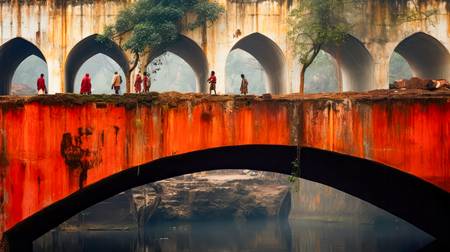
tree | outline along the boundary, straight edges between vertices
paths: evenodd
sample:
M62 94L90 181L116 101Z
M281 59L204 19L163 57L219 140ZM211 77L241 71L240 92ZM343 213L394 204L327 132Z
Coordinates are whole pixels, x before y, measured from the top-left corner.
M210 2L207 0L138 0L120 12L115 23L105 28L103 36L99 39L106 41L110 39L118 42L121 47L133 55L133 61L127 74L127 93L130 89L130 77L131 73L137 66L143 55L149 55L151 51L157 48L162 51L176 41L182 31L189 29L193 30L199 27L206 27L207 23L216 21L224 11L223 7L215 2Z
M304 94L304 85L305 73L307 69L312 63L318 54L320 50L328 45L333 46L338 46L346 37L352 28L352 25L345 19L344 15L354 11L359 14L370 1L364 0L302 0L296 8L291 11L288 22L290 26L288 37L293 45L294 55L298 57L302 66L300 74L300 93ZM438 9L434 7L426 6L426 1L418 0L394 0L382 2L389 11L391 15L391 22L380 24L388 26L391 25L397 26L406 22L422 21L427 20L438 13ZM337 57L340 57L338 52ZM339 65L339 58L337 62Z
M321 50L328 45L337 45L342 42L350 31L351 27L345 20L343 16L345 0L302 0L298 7L292 10L289 16L289 21L290 29L288 33L288 37L292 43L294 54L299 60L302 66L300 73L300 93L304 94L304 87L305 73L307 69L312 63Z

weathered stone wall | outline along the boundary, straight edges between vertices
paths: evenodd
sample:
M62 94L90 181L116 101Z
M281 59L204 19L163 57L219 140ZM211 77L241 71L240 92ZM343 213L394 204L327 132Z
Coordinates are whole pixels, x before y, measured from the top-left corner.
M21 2L15 0L0 3L0 42L4 43L16 37L22 37L39 47L47 61L49 70L50 92L64 92L64 68L67 57L72 48L84 38L96 33L101 33L105 24L111 24L119 11L127 5L130 1L81 1L77 2L65 1ZM215 70L218 77L218 91L223 94L225 90L225 65L228 54L240 39L256 32L261 34L276 44L282 54L281 61L285 64L279 74L284 83L274 83L281 88L272 91L284 93L293 91L291 83L297 88L297 67L286 38L287 30L287 19L289 10L300 2L283 0L251 1L237 1L222 0L217 1L225 7L226 13L215 23L204 32L200 29L184 33L190 38L205 52L210 70ZM360 89L388 88L389 59L397 45L404 39L417 32L424 32L437 39L445 48L449 49L449 15L445 1L428 1L422 8L433 8L440 10L438 14L426 20L406 22L395 22L392 14L396 1L379 1L371 0L367 6L347 14L355 25L352 35L366 47L373 60L373 80L368 80L369 86L363 85ZM274 49L266 49L259 52L256 58L264 58L279 53ZM242 34L236 38L237 29ZM347 89L355 89L355 87L347 87L343 87ZM427 55L432 58L439 55ZM265 69L271 74L272 69ZM344 69L344 75L348 70ZM187 59L192 61L197 59Z
M0 8L1 12L0 17L1 28L0 33L0 41L4 43L16 37L21 37L36 45L42 52L46 59L48 65L49 75L49 91L53 93L63 91L65 61L71 49L82 39L96 33L101 33L104 26L113 22L120 9L124 8L128 1L89 1L85 2L57 1L24 1L15 0L0 3Z

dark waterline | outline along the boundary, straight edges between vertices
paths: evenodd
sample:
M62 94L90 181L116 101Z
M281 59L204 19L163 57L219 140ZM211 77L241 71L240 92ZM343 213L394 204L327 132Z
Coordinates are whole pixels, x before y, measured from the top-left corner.
M122 231L61 231L53 230L34 242L34 251L163 251L250 251L254 252L277 251L371 251L375 252L404 251L417 251L433 241L432 237L406 223L386 223L374 225L349 223L345 222L329 222L298 220L290 220L288 221L250 221L241 223L228 221L179 223L169 222L156 224L140 232L136 230Z

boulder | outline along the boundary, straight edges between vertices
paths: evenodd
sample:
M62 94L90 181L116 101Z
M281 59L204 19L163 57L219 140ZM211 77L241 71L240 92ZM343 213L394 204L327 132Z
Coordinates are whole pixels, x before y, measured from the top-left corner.
M412 78L408 80L404 79L394 81L394 83L390 85L391 90L392 89L419 89L430 90L434 90L442 88L450 88L449 82L447 80L443 79L438 79L434 80L430 79L423 79L416 77Z

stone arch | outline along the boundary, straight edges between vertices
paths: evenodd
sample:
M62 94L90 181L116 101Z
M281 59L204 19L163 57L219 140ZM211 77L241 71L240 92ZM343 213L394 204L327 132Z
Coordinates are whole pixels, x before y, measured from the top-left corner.
M4 237L12 250L23 251L30 248L32 241L82 210L125 190L148 183L182 175L209 170L232 169L246 169L275 172L292 175L292 162L298 155L297 146L277 145L238 145L206 149L167 157L134 167L129 168L86 187L28 217L4 233ZM438 239L444 241L448 238L448 229L450 205L450 195L445 191L423 180L394 168L368 160L337 153L312 148L302 147L300 157L301 170L300 177L312 181L327 185L366 201L391 213L407 221Z
M149 63L166 52L170 52L178 56L184 60L187 64L191 66L196 76L196 83L197 91L203 92L207 91L208 68L208 61L206 56L203 50L199 47L197 43L191 39L185 36L180 34L177 40L165 49L157 49L153 51L150 55L148 62Z
M286 82L287 82L285 57L282 51L275 42L263 34L257 32L246 36L241 39L231 48L230 52L236 49L240 49L252 55L262 66L267 74L269 85L269 93L280 94L286 92Z
M348 34L342 43L338 45L325 45L324 50L335 58L339 69L342 76L339 81L342 83L342 91L367 91L373 89L374 85L374 66L373 59L370 53L361 41L352 35Z
M71 50L66 59L65 68L65 92L71 93L74 92L74 83L76 75L79 69L83 64L87 60L93 56L97 54L103 54L111 58L118 63L126 75L129 69L129 66L127 57L121 48L117 44L110 40L105 43L98 40L99 36L98 34L94 34L85 38L76 44Z
M414 75L421 78L428 79L450 79L450 54L444 45L434 37L423 32L417 32L403 39L396 47L394 51L401 55L409 64Z
M40 58L45 62L47 62L45 57L38 47L29 41L24 39L25 38L17 37L10 40L3 44L0 48L0 67L2 74L0 78L0 95L6 95L10 94L11 90L11 82L14 75L15 71L22 61L28 57L34 55Z

